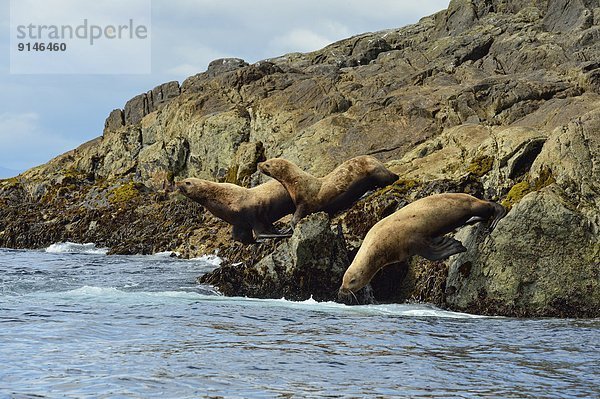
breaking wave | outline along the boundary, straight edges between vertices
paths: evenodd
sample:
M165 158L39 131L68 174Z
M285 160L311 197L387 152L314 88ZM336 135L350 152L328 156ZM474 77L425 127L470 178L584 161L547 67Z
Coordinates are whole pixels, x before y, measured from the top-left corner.
M93 243L88 243L82 244L70 242L59 242L51 245L45 249L45 252L52 253L63 253L86 254L95 254L106 255L110 249L106 248L99 248Z

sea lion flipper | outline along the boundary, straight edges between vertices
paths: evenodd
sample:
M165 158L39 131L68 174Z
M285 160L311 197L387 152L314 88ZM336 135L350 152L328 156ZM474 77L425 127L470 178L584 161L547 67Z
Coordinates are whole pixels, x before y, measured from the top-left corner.
M256 238L257 242L263 242L269 239L282 238L288 238L292 236L293 231L290 227L284 231L279 230L271 223L260 222L262 223L257 223L254 227L254 231Z
M450 256L467 250L462 244L461 242L453 238L445 236L435 237L430 240L429 241L426 246L421 249L418 254L429 260L436 261L448 258Z
M288 238L292 236L292 234L287 234L284 233L280 234L262 234L257 236L256 238L256 242L265 242L271 239L279 239Z
M481 216L473 216L465 222L465 225L473 225L473 224L487 220L487 219Z
M497 203L492 202L494 209L492 217L491 222L488 228L490 232L494 230L499 221L507 214L507 211L505 207Z
M232 236L233 240L241 242L245 244L249 244L256 243L252 233L252 229L248 227L237 225L233 225Z
M288 236L287 235L291 236L292 235L294 231L292 227L290 226L289 226L284 230L280 231L280 234Z
M311 213L307 210L306 206L302 204L303 205L297 205L295 211L291 220L290 225L291 229L293 230L299 221L306 216Z

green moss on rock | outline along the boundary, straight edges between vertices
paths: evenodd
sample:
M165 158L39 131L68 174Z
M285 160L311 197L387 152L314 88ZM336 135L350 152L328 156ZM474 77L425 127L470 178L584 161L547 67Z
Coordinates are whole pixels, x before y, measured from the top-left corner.
M13 178L4 179L0 180L0 188L9 189L11 189L17 187L20 183L20 179L17 177L11 177Z
M535 179L534 180L532 184L533 188L533 191L538 191L547 186L556 182L556 181L550 169L548 168L543 168L540 172L539 176Z
M379 196L388 193L393 192L399 194L405 194L409 192L416 187L420 185L420 181L413 179L400 179L375 193L374 196Z
M532 192L540 190L556 182L550 169L545 168L540 171L539 176L534 179L531 183L526 179L514 185L509 191L506 197L502 202L502 205L510 209L526 195Z
M397 192L401 193L405 193L410 192L413 188L417 187L420 183L418 180L412 179L399 179L399 180L395 182L392 186L393 189Z
M232 165L234 166L229 167L224 178L224 182L234 184L238 184L238 180L237 178L239 166L237 165Z
M130 201L136 198L141 194L137 186L134 182L129 182L118 187L112 190L109 195L109 204L115 205L125 203Z
M85 178L85 174L82 172L74 168L69 168L64 170L63 175L66 178L78 179Z
M524 197L524 196L533 191L528 181L525 180L521 182L514 185L509 191L506 197L502 202L502 205L507 208L510 209Z
M484 176L486 174L492 169L494 160L493 156L484 155L473 158L470 164L467 168L467 172L468 172L478 177Z

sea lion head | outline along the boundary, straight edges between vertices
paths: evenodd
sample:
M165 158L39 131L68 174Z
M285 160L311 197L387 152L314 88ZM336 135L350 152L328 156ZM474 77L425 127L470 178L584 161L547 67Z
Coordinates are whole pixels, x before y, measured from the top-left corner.
M176 183L175 184L178 191L187 197L196 201L201 201L206 199L210 192L210 182L202 179L192 178L188 178L183 180Z
M346 271L343 277L341 286L338 291L338 298L346 303L348 298L355 297L355 293L367 285L375 274L367 268L354 267L353 263Z
M272 158L265 161L258 163L258 167L261 172L266 175L276 179L285 178L289 174L290 168L291 163L285 159L279 158Z

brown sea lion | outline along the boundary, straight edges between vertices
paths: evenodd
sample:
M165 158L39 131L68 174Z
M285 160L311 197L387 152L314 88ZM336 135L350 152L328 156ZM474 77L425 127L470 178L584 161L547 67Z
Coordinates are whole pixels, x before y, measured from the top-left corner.
M275 179L250 189L227 183L218 183L206 180L194 178L189 178L176 183L177 189L187 197L201 204L214 215L227 222L233 226L232 238L243 243L252 243L256 242L253 232L257 239L281 235L273 225L273 222L294 211L294 205L286 189Z
M324 177L318 178L304 171L292 162L279 158L273 158L258 164L259 171L281 182L288 191L296 207L296 210L292 219L292 227L305 216L315 212L324 211L332 215L341 210L348 208L366 192L373 189L386 186L396 181L399 177L387 169L382 163L372 156L359 156L344 162Z
M378 271L387 265L403 261L413 255L420 255L429 260L440 260L467 250L460 241L444 235L463 225L491 219L489 229L493 231L499 220L507 214L505 208L494 202L478 199L467 194L457 193L446 193L425 197L406 206L378 222L370 229L350 266L345 272L338 296L342 301L360 289L367 285Z

